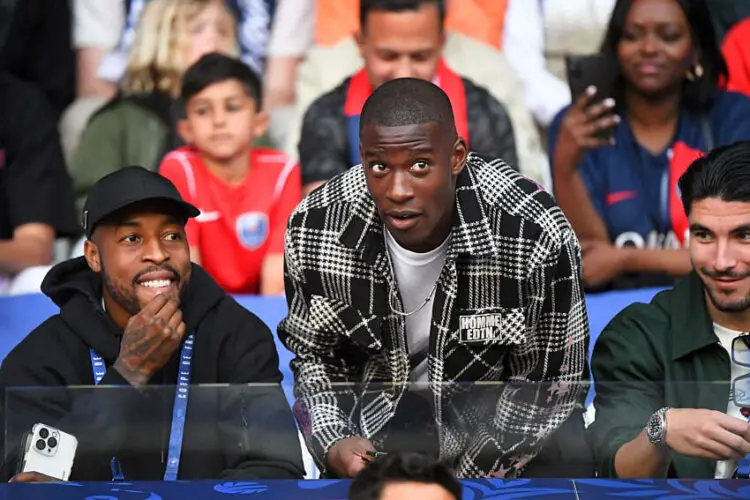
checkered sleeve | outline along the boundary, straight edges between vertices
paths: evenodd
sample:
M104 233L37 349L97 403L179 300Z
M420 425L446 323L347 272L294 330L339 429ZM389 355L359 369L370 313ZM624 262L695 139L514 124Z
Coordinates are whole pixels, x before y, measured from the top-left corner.
M549 247L546 256L532 270L527 287L530 299L526 320L528 342L514 347L510 352L506 365L509 370L508 382L502 390L494 414L494 426L499 439L497 443L499 458L493 469L501 476L515 476L538 452L541 446L566 420L581 401L585 390L583 382L586 376L587 351L589 342L589 330L581 281L579 243L566 222L562 222L563 229L558 242L550 241L554 238L546 232L538 244Z
M359 434L352 415L356 404L356 397L350 384L355 378L354 369L336 352L337 342L336 333L317 329L310 310L311 296L306 290L302 271L297 254L299 250L295 236L304 230L290 226L285 238L285 289L289 312L286 318L280 323L277 331L280 339L295 356L291 364L295 384L294 391L295 396L294 413L309 449L321 471L326 471L326 456L330 448L339 440Z

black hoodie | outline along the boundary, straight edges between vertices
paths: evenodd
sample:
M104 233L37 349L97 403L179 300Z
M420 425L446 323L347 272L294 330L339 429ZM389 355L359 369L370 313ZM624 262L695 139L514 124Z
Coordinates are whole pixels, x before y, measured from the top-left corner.
M54 266L43 282L42 289L62 310L35 329L5 358L0 369L0 422L3 426L0 480L6 480L16 472L19 444L35 423L44 423L75 435L79 443L71 480L107 481L111 479L110 458L117 455L127 480L159 480L163 478L180 350L176 350L171 360L151 379L148 386L137 391L115 370L110 368L118 356L122 332L108 317L101 306L101 280L80 257ZM296 426L281 387L277 352L271 332L263 322L227 295L201 267L195 265L181 307L188 332L195 332L191 384L215 384L211 386L191 387L178 479L222 478L301 478L304 474ZM69 386L90 386L94 384L90 355L91 347L105 360L108 369L100 385L117 387L75 388ZM41 390L28 390L29 386L46 388Z

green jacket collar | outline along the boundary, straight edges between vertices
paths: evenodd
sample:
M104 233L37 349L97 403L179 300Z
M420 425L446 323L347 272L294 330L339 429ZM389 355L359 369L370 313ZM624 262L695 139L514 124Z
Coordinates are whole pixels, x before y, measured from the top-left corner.
M671 359L675 361L681 358L717 342L718 340L713 330L713 322L709 315L706 305L706 299L703 284L696 272L693 272L677 284L671 293L663 298L670 303L660 305L673 313L671 322L672 336L672 348ZM675 315L674 311L683 311Z

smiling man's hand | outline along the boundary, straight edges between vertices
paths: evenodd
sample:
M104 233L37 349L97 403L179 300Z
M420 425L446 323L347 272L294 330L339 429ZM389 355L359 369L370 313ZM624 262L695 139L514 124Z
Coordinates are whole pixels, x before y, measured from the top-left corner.
M119 355L114 365L115 369L129 382L136 387L146 384L157 371L166 364L180 344L186 331L186 327L177 300L161 294L154 297L139 313L130 318L124 331Z

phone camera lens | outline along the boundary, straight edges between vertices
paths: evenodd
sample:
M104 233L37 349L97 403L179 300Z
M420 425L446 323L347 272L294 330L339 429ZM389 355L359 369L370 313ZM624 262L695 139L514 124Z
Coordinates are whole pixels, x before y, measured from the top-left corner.
M42 449L43 451L46 447L46 443L45 440L41 439L38 439L35 444L36 448L41 451Z
M45 439L49 437L49 432L47 428L42 428L39 433L39 436L43 439Z
M53 437L51 437L47 442L48 446L51 448L55 448L57 445L57 439Z

